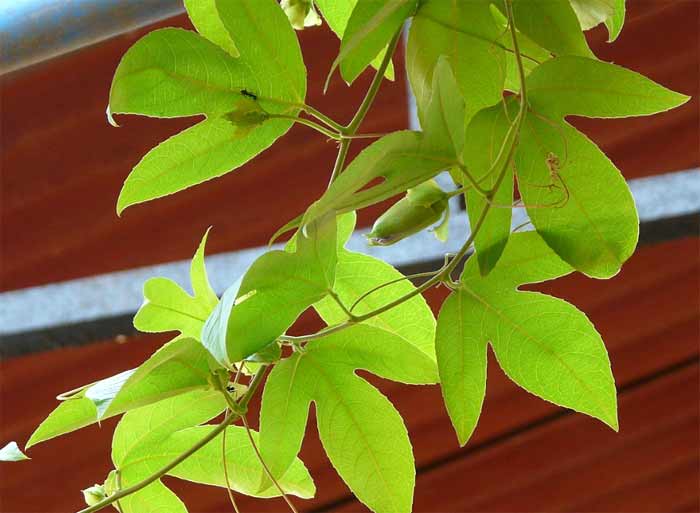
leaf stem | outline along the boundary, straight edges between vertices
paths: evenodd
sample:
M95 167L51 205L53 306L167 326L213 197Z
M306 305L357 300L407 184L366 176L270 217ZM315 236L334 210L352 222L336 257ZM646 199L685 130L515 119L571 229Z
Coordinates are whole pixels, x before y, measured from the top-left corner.
M78 513L94 513L127 496L139 491L159 479L200 449L214 439L239 417L239 413L234 412L226 418L209 433L189 449L182 453L169 463L148 477L137 483L127 488L122 489L106 498L96 504L80 510ZM256 373L252 379L246 393L236 405L238 410L245 409L263 380L267 366L262 366Z
M515 52L521 86L520 95L520 106L517 116L510 125L497 156L492 165L492 170L499 169L498 175L493 187L485 196L487 201L469 236L461 248L440 272L410 292L383 306L355 318L336 325L325 328L314 334L297 337L280 337L280 339L296 343L315 339L346 328L381 314L422 293L432 287L444 281L448 281L452 286L456 285L451 279L451 273L468 252L482 226L492 206L492 201L510 166L516 149L523 120L527 111L527 94L525 80L525 73L517 39L517 34L513 18L511 0L506 0L505 5Z
M351 142L351 137L355 135L358 129L372 105L376 97L384 76L384 74L390 62L401 35L401 29L399 29L390 42L383 59L375 74L363 100L349 124L345 127L341 127L340 134L345 137L341 139L339 150L329 181L329 186L334 182L337 177L343 170Z
M283 114L270 114L269 117L271 118L286 119L292 120L297 123L304 125L313 129L317 131L331 139L336 140L341 140L341 134L332 131L315 122L301 117Z

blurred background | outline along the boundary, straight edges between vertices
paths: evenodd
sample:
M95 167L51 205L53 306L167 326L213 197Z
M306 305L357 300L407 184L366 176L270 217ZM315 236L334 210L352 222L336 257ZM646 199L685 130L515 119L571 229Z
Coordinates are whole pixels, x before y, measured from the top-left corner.
M22 444L54 405L56 394L138 365L169 337L136 335L130 321L141 302L141 283L150 276L169 276L186 285L188 261L209 225L208 268L217 293L243 273L276 228L299 213L325 189L336 146L304 127L296 126L273 147L237 171L173 196L130 208L118 219L114 209L122 181L145 151L193 121L120 117L121 128L110 127L104 117L111 77L122 54L143 34L162 26L191 27L176 0L0 0L0 144L2 149L0 205L0 446L13 439ZM640 248L617 277L605 282L574 275L537 288L571 301L587 313L606 341L618 385L621 429L618 435L592 419L563 410L527 394L507 380L491 357L486 402L478 429L466 448L459 449L437 387L407 387L370 378L388 395L405 418L417 461L416 512L538 511L635 512L699 511L699 434L700 254L699 43L700 3L696 0L629 0L626 27L613 45L602 28L589 32L590 44L599 58L620 64L694 98L679 109L649 118L612 120L573 120L609 155L630 182L642 219ZM0 465L0 512L65 512L80 509L81 489L103 480L110 467L109 451L114 419L31 449L32 462ZM349 89L336 75L325 97L320 88L340 43L325 25L299 33L311 84L306 102L346 123L363 97L370 72ZM312 420L302 455L317 483L316 499L296 502L301 511L363 511L324 457ZM401 48L396 58L396 81L385 83L362 129L366 132L384 132L414 125ZM426 236L375 253L407 272L431 268L466 229L464 216L455 216L453 236L446 249ZM226 491L169 480L193 513L230 511ZM240 498L242 511L285 511L283 502ZM366 228L387 204L362 210L359 225ZM437 313L446 289L430 290L428 300ZM306 333L316 328L316 319L303 317L294 329ZM354 249L368 251L360 236L352 241ZM353 156L364 146L360 141L352 144Z

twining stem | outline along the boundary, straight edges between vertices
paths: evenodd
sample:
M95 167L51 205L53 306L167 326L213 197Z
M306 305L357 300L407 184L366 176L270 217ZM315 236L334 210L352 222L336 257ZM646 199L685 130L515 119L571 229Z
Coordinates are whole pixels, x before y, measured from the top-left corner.
M329 181L329 186L334 182L337 177L343 170L351 142L351 136L355 136L358 129L372 105L376 97L383 79L384 75L393 55L401 35L401 29L399 29L392 39L384 56L381 63L376 72L363 100L358 108L356 113L348 125L340 130L341 134L345 136L341 141L337 156Z
M281 494L283 498L293 513L298 513L296 508L282 488L264 460L252 436L250 427L245 416L242 416L241 419L243 423L250 442L266 474Z
M421 285L410 292L374 310L339 324L325 328L313 334L296 337L284 336L279 339L287 342L298 343L318 338L362 322L385 312L420 294L450 277L452 272L466 255L483 225L492 205L492 201L506 174L512 162L524 118L527 111L527 95L524 68L517 38L517 32L514 24L511 0L506 0L505 4L520 80L520 106L517 116L510 125L499 151L489 171L499 170L496 180L492 188L486 195L487 202L473 227L470 235L451 261L445 265L441 271Z
M227 430L224 430L222 434L222 463L225 482L227 490L228 497L231 504L235 512L236 513L240 513L239 509L232 491L228 472L228 468L226 454L226 440ZM230 410L226 410L225 419L227 419L232 413Z
M239 417L238 412L233 412L219 424L209 433L189 449L179 455L169 463L151 475L139 482L129 487L122 489L107 497L95 505L82 509L77 513L94 513L125 497L141 490L159 479L214 439ZM260 385L264 377L267 367L263 365L253 377L245 394L236 405L236 411L245 410L245 409Z

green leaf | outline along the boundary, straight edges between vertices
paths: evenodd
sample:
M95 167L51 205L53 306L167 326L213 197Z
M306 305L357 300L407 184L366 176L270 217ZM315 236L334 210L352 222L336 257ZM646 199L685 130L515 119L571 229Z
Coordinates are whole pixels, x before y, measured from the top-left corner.
M204 423L220 414L226 407L226 401L219 390L198 390L164 400L129 412L122 418L114 432L112 444L112 460L119 475L120 484L122 488L131 486L151 475L158 469L152 465L160 463L159 468L166 463L158 460L160 456L158 450L162 443L174 433ZM134 513L171 511L186 513L186 509L178 497L158 480L144 488L120 500L124 512Z
M256 497L275 497L280 495L278 489L273 486L261 492L258 490L261 475L264 471L244 428L237 426L228 426L226 430L226 464L231 488L237 492ZM167 474L182 479L207 485L223 487L227 486L225 476L223 472L222 435L219 435ZM205 425L183 429L173 433L157 446L149 450L148 455L149 472L154 472L187 450L210 433L216 426ZM312 479L301 460L296 458L278 482L286 493L308 499L315 495L315 487ZM258 435L254 430L251 434L258 445Z
M516 155L520 191L534 225L550 246L565 260L577 269L592 277L605 278L615 275L633 252L638 239L638 219L632 196L622 176L609 159L585 136L561 120L563 116L574 115L594 117L620 117L651 114L673 108L687 101L687 97L664 88L637 74L614 65L585 58L568 56L552 59L533 70L527 81L532 114L527 117Z
M220 16L215 30L207 25L207 37L216 37L219 44L222 34L218 22L222 23L241 57L235 58L210 41L192 32L175 29L155 30L135 44L124 56L115 74L110 95L109 112L114 113L135 113L163 117L207 115L208 119L166 140L146 155L127 178L117 203L118 214L131 205L164 196L224 174L240 166L268 147L291 127L292 121L257 116L257 123L241 123L237 111L244 107L248 110L251 93L262 113L296 115L306 93L306 72L296 36L281 8L275 0L236 0L220 2L216 7ZM204 6L206 23L213 21L211 6Z
M500 365L511 379L526 390L548 401L589 415L602 421L614 430L618 428L615 386L607 354L600 336L584 314L565 301L538 293L516 291L517 286L555 278L571 273L571 267L559 259L535 232L512 235L501 260L488 277L481 277L475 259L469 259L463 274L461 286L446 301L439 316L436 343L440 377L447 408L461 444L466 443L476 424L483 400L486 375L486 344L490 341Z
M119 500L120 509L120 513L187 513L186 507L176 494L169 489L159 480L152 483L135 493L129 495Z
M445 154L459 160L464 144L464 136L465 104L450 66L446 58L441 56L438 61L433 72L432 97L432 103L426 113L423 128L432 145L443 150Z
M218 298L209 283L204 262L204 254L208 231L204 236L193 258L190 268L190 277L194 296L191 296L172 280L165 278L151 278L144 285L145 302L134 317L134 326L141 331L152 333L157 332L178 331L184 335L197 339L201 339L201 332L205 321L218 303Z
M624 23L625 13L625 0L570 0L573 8L583 29L588 30L604 22L609 32L609 42L614 41L618 36Z
M625 0L614 0L614 14L605 21L605 24L608 30L609 35L608 42L611 42L616 40L621 32L624 24L626 12L626 7Z
M205 114L212 116L232 111L235 100L242 98L241 90L250 86L255 79L238 61L219 47L194 32L176 28L166 28L150 32L131 47L123 56L113 78L109 101L110 110L114 114L141 114L158 117L175 117Z
M239 57L239 53L234 42L222 21L217 10L215 0L184 0L184 4L189 18L199 33L201 35L217 45L223 49L233 57Z
M349 20L353 10L358 0L316 0L316 4L322 13L324 18L333 32L342 40ZM383 59L386 49L385 47L371 63L374 68L378 69ZM395 77L393 63L389 63L384 77L393 81Z
M466 122L477 111L498 101L501 97L505 75L505 55L498 39L503 30L496 25L490 10L491 0L480 0L449 2L441 0L424 0L412 21L406 53L407 69L412 89L416 97L420 119L423 124L433 91L433 74L440 57L445 56L449 62L466 105Z
M506 73L504 89L515 92L520 92L520 77L511 34L508 25L507 17L493 5L491 11L501 32L497 42L505 49L505 61ZM516 30L516 32L524 70L526 77L538 65L552 58L552 54L540 46L521 32Z
M592 277L607 278L616 274L635 250L639 232L639 221L633 197L623 177L614 165L596 145L576 129L563 122L555 123L533 115L527 117L516 154L519 189L531 220L539 233L557 254L576 269Z
M504 179L497 185L498 171L493 167L502 153L502 149L511 143L507 139L510 123L509 119L501 103L480 112L472 120L467 128L463 159L467 170L483 190L490 191L498 185L496 192L491 201L491 207L478 230L476 224L489 203L482 192L470 187L465 194L468 213L472 230L477 233L474 242L481 273L486 276L495 265L504 249L510 234L512 214L512 208L506 208L512 204L514 183L512 167L508 166ZM462 180L469 186L470 181Z
M616 65L582 57L569 56L552 59L535 68L527 79L530 105L536 112L554 117L573 115L590 117L611 118L651 115L677 107L688 101L689 97L667 89L639 74Z
M150 405L129 412L123 416L115 430L112 443L112 460L121 477L122 487L127 487L152 474L149 457L152 450L157 449L164 440L177 431L199 425L219 415L226 407L226 401L220 390L198 390L166 399Z
M434 360L400 337L371 326L357 325L307 344L303 353L297 353L277 365L269 376L263 395L260 423L261 427L261 450L265 461L271 462L273 474L278 475L285 471L300 448L311 402L316 404L318 429L323 446L335 468L357 498L377 513L411 511L415 472L412 451L402 419L387 399L365 381L354 375L355 369L363 369L388 379L411 383L432 383L436 380Z
M594 57L581 30L581 26L569 0L547 0L543 1L521 0L513 0L513 7L515 24L520 31L542 47L547 49L558 55L576 55L590 57Z
M404 22L416 10L417 0L364 0L355 4L343 34L339 54L333 63L329 74L329 78L340 64L341 74L347 83L352 83L388 44Z
M17 442L11 441L4 446L0 451L0 461L9 462L14 462L28 460L31 459L25 455L19 448Z
M436 338L436 352L443 397L450 418L457 434L460 445L464 446L471 436L477 424L481 411L486 389L486 375L487 361L486 344L483 338L483 327L480 316L473 314L471 302L465 301L465 295L458 291L449 295L442 305L438 319Z
M434 151L429 143L420 133L409 131L398 131L383 137L362 151L328 189L320 199L309 208L306 215L308 220L321 216L331 211L342 213L368 206L398 194L431 178L442 170L451 166L455 161L440 151ZM367 187L365 186L380 177L384 179L381 183Z
M27 443L27 448L52 438L81 428L132 409L153 403L169 397L209 386L210 364L209 354L196 340L179 337L166 344L141 365L138 369L127 371L87 386L60 404L34 432Z
M294 321L307 308L324 297L333 286L337 256L335 225L335 214L317 220L305 226L305 232L298 241L297 252L270 251L256 260L241 281L228 290L205 324L202 334L203 344L222 365L229 367L235 362L242 360L275 341ZM269 314L265 319L260 316Z

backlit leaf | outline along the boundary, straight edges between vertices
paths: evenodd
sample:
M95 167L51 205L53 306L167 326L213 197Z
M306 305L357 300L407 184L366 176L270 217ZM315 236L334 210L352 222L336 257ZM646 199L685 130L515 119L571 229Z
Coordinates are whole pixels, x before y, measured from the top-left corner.
M557 55L574 55L594 57L581 30L581 26L569 0L542 0L538 1L526 0L513 0L513 8L516 27L533 41Z
M386 378L411 383L433 383L436 379L434 360L400 337L371 326L358 325L308 343L303 353L296 353L276 366L269 377L264 390L261 414L261 448L264 460L272 462L274 475L284 472L301 446L310 403L314 401L317 412L319 434L325 450L335 468L359 500L376 512L407 512L411 510L415 471L411 447L402 419L387 399L365 381L354 375L355 369L363 369Z
M466 122L477 111L498 101L501 97L505 75L505 57L501 44L497 41L503 30L497 26L490 10L491 0L450 1L438 0L426 0L421 3L411 25L406 53L407 69L412 89L416 97L420 119L423 124L433 93L433 74L440 57L445 56L449 62L466 105Z
M604 118L614 118L632 116L645 116L665 111L679 106L688 101L689 97L670 90L639 74L616 65L586 58L569 56L552 59L535 68L527 80L530 104L535 111L555 117L571 115Z
M194 296L191 296L172 280L165 278L151 278L144 285L145 302L134 317L134 326L141 331L151 333L155 332L178 331L184 335L197 339L201 339L201 331L205 321L218 302L218 298L209 283L204 262L204 253L208 232L204 236L193 258L190 268L190 278Z
M491 343L499 363L509 377L526 390L548 401L596 417L617 431L617 411L615 386L607 354L600 336L584 314L565 301L538 293L516 291L519 285L551 279L570 273L573 269L558 258L535 232L512 235L501 259L488 277L481 277L475 258L468 261L462 276L462 284L446 301L439 317L436 342L440 377L447 408L461 444L466 443L478 420L484 395L486 372L486 344Z
M204 113L208 119L170 138L149 152L134 169L127 179L118 200L117 209L120 214L128 206L170 194L221 175L240 166L268 147L291 127L292 121L266 118L265 113L295 115L304 99L306 90L306 74L297 39L286 17L275 0L232 0L218 3L215 10L209 0L192 11L195 23L215 44L195 33L177 29L164 29L150 33L135 44L124 56L115 74L111 90L109 110L112 114L131 113L162 117L190 116ZM236 113L252 100L261 109L255 123L242 123ZM217 45L230 49L232 44L241 55L237 59Z
M199 33L201 35L219 46L234 57L238 57L239 53L231 36L221 20L217 9L215 0L184 0L184 4L189 18Z
M349 20L353 10L358 0L317 0L315 2L332 31L342 40ZM379 68L383 59L386 49L385 47L371 63L375 69ZM393 63L390 62L385 73L385 79L394 80L394 70Z
M27 447L95 423L99 421L160 400L197 389L208 387L211 364L209 355L198 341L187 338L177 338L162 347L138 368L124 372L89 385L61 403L34 432L27 443Z
M329 77L334 72L336 67L340 65L341 73L346 82L352 83L388 44L407 18L415 11L417 0L364 0L355 4L343 34L339 53L330 70Z
M335 225L335 216L331 215L317 220L305 226L305 233L299 238L296 252L271 251L258 258L249 269L240 283L235 285L225 293L220 304L216 307L207 321L202 333L202 342L221 364L230 367L232 363L242 360L271 343L288 328L300 314L310 306L324 297L333 286L337 256Z

